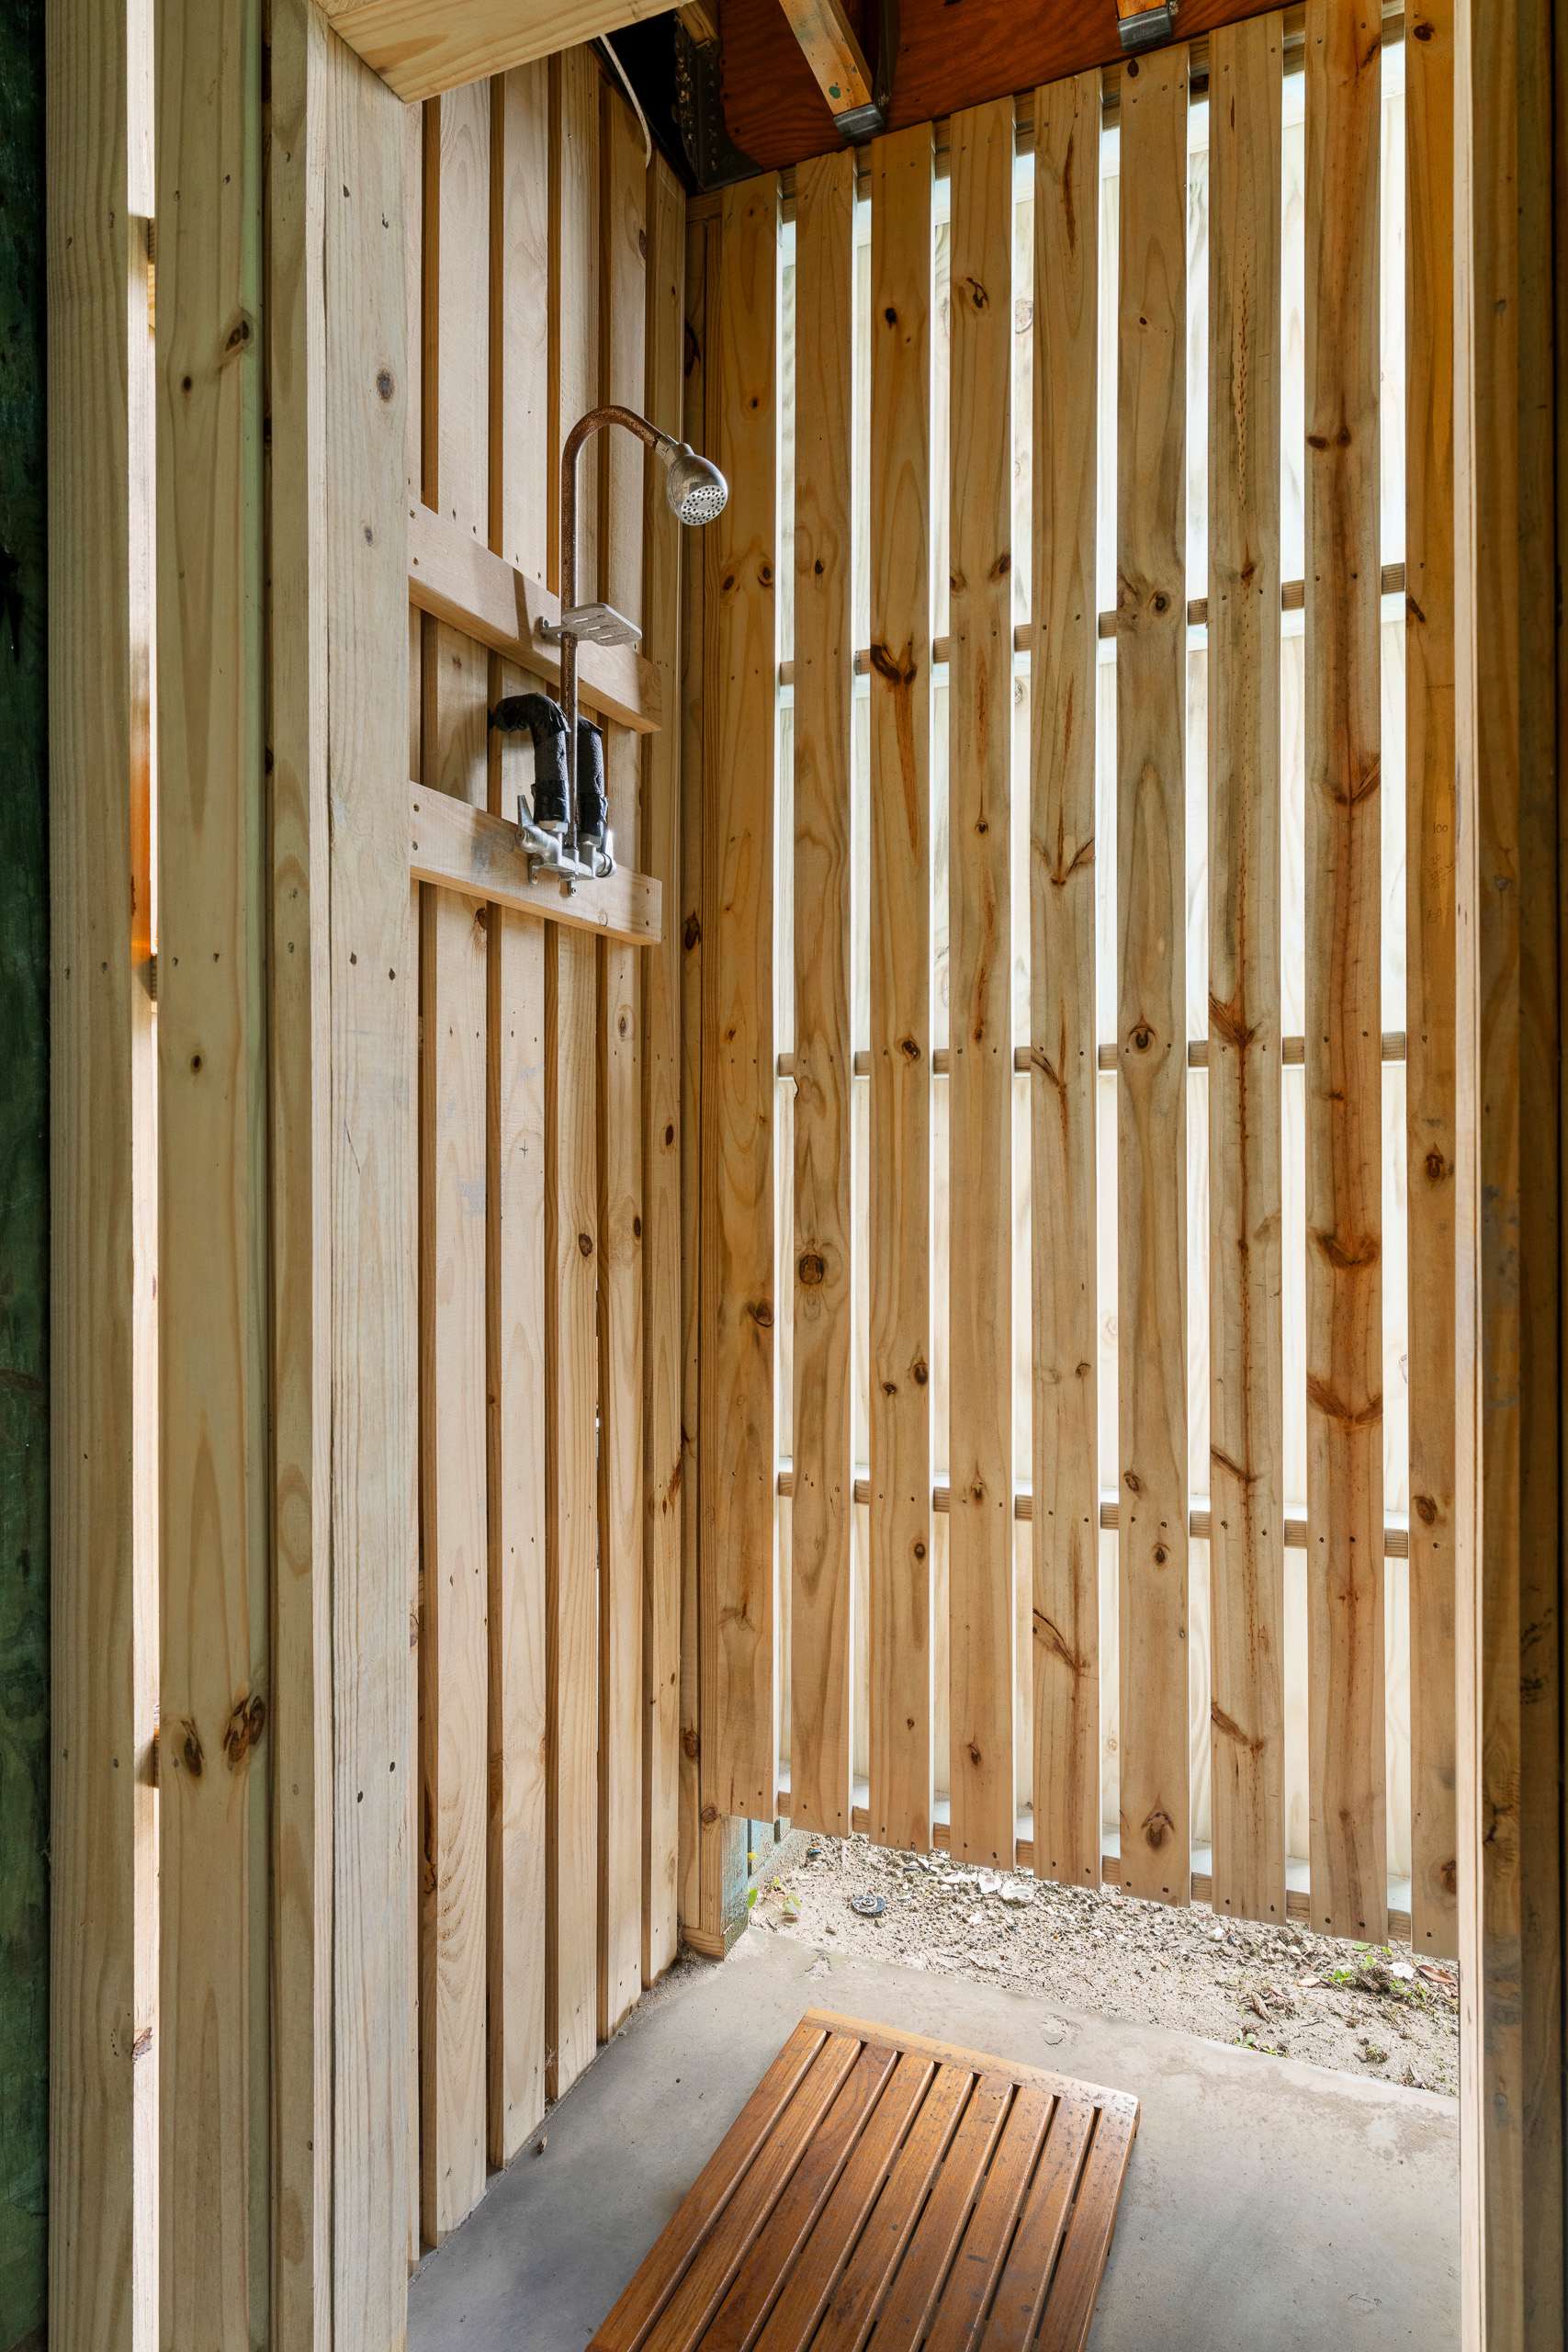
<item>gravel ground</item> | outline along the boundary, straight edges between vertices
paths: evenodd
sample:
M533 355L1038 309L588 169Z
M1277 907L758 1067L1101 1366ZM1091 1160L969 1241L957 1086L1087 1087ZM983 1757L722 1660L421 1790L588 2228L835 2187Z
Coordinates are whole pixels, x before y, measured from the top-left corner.
M1076 1890L954 1865L948 1855L901 1856L873 1848L863 1836L841 1841L795 1832L769 1857L753 1898L750 1932L792 1935L817 1949L825 1976L837 1954L874 1956L935 1973L966 1974L1084 2011L1145 2023L1450 2095L1458 2089L1458 1991L1454 1969L1415 1962L1405 1947L1370 1947L1318 1937L1291 1923L1280 1928L1217 1920L1206 1907L1178 1909L1123 1897L1116 1889ZM863 1917L851 1906L855 1896L881 1897L881 1916Z

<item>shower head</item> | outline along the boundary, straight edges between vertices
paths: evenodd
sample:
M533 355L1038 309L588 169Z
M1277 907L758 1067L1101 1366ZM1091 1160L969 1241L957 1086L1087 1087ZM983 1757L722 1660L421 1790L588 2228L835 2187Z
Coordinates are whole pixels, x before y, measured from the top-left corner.
M716 465L682 443L672 443L660 450L669 469L667 494L671 510L682 525L695 527L709 524L724 510L728 499L728 484Z

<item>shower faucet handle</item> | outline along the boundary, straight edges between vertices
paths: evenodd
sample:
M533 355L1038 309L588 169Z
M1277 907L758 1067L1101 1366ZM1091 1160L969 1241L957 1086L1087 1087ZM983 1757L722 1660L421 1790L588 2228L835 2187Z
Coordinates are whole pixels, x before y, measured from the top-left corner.
M607 603L597 601L570 607L561 613L558 622L542 621L537 631L544 641L557 645L569 639L606 647L639 645L642 635L639 626Z

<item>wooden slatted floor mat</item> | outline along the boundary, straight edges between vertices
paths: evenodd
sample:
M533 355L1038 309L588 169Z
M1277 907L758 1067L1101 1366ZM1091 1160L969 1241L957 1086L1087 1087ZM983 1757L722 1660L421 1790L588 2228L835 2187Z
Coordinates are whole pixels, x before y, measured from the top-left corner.
M1072 2352L1086 2342L1138 2120L1134 2098L872 2024L814 2011L799 2023L597 2335L590 2352Z

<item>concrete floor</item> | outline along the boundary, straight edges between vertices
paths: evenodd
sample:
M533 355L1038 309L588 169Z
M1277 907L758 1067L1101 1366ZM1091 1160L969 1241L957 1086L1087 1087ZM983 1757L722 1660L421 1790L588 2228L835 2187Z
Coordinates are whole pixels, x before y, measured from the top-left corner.
M1067 2016L998 1988L874 1962L818 1961L806 1944L752 1929L722 1968L686 1962L654 1994L547 2120L545 2154L524 2154L412 2285L410 2352L581 2352L796 2019L812 2006L908 2029L1134 2092L1143 2103L1140 2130L1093 2334L1091 2352L1317 2352L1340 2345L1371 2352L1415 2345L1437 2352L1458 2344L1458 2109L1452 2100L1103 2018Z

